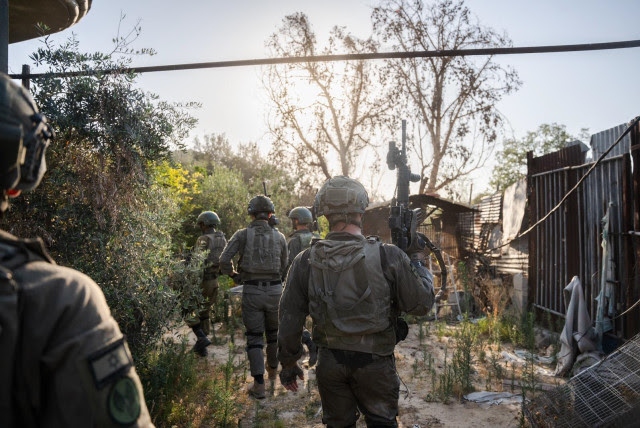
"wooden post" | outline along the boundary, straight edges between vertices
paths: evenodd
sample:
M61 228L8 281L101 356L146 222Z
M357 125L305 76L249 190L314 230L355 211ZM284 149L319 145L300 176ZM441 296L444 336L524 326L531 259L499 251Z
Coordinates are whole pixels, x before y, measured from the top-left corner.
M631 147L630 149L633 166L633 171L630 185L632 193L625 193L625 196L630 196L630 214L629 224L633 226L633 231L636 232L640 231L640 125L637 123L631 133ZM640 271L639 267L640 259L640 237L636 235L631 235L626 238L631 242L629 256L627 273L632 274L628 280L632 285L629 295L627 297L627 308L636 302L640 296ZM628 339L640 331L640 312L637 308L626 315L625 331L625 335Z
M0 0L0 72L8 73L8 55L9 33L9 9L8 0Z

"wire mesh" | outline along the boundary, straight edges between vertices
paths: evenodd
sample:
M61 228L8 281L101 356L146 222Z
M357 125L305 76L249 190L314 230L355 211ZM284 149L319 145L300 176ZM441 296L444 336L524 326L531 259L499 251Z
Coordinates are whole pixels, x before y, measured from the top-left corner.
M600 362L570 379L566 384L533 399L525 407L525 414L533 427L613 427L640 426L640 364L640 335L636 335L630 340Z

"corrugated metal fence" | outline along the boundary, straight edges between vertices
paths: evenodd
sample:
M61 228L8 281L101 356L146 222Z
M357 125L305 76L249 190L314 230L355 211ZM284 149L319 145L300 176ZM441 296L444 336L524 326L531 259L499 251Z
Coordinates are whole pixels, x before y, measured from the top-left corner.
M586 300L591 317L595 319L602 266L602 219L610 207L610 257L614 264L615 288L615 305L618 313L627 308L633 282L629 274L633 268L625 249L626 232L633 229L633 224L629 220L630 204L633 200L629 154L620 154L603 160L564 205L531 233L529 243L530 291L533 295L533 304L539 308L561 315L565 314L563 295L563 290L574 275L578 275L583 285ZM552 209L587 171L592 164L575 165L580 159L564 152L564 163L571 165L549 171L535 171L535 165L551 164L557 167L557 163L535 162L529 159L528 193L530 224L534 223ZM594 135L598 147L605 147L604 135L608 136L610 145L620 133L607 132ZM627 336L624 325L619 322L614 325L614 334L619 337Z

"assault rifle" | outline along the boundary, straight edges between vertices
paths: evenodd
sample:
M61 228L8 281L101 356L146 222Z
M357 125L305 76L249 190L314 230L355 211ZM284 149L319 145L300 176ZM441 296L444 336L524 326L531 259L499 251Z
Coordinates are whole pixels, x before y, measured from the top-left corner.
M279 220L275 215L275 213L272 213L268 220L268 224L273 227L277 226L279 224ZM266 181L263 180L262 185L263 183L264 196L265 196L269 198L272 196L269 194L268 195Z
M389 150L387 154L387 165L390 170L397 170L396 192L391 204L390 213L388 224L391 231L392 243L407 253L413 261L421 261L420 255L426 247L433 253L437 260L441 270L441 291L438 296L442 296L446 287L447 270L440 249L431 242L424 234L417 232L417 228L426 218L421 208L409 209L409 188L410 182L417 182L421 179L420 175L412 173L407 163L406 144L406 120L402 120L402 148L398 149L394 141L389 142Z

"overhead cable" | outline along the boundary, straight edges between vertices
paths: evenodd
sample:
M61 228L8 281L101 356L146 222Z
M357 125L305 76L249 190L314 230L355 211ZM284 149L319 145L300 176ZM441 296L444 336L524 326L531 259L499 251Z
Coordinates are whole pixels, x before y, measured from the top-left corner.
M10 74L9 76L14 79L54 78L88 76L102 74L139 73L233 67L286 64L362 60L423 58L442 57L483 56L546 53L572 52L619 49L640 47L640 40L598 43L563 45L518 47L463 49L401 52L380 52L349 54L270 58L190 63L155 66L130 67L111 69L84 70L53 73Z

